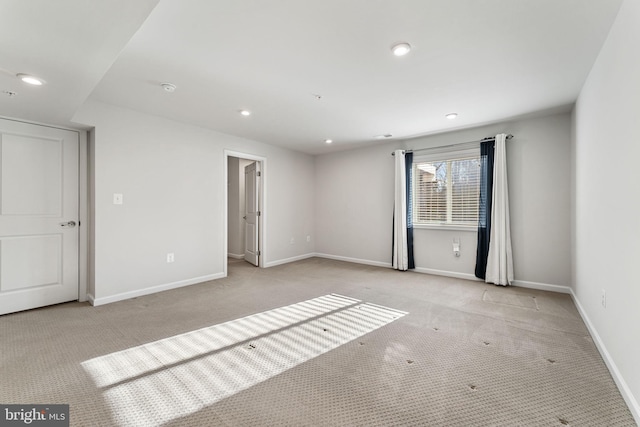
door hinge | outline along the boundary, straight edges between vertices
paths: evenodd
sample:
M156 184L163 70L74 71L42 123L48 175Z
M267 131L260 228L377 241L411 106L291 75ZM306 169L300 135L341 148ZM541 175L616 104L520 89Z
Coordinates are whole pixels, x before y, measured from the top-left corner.
M261 255L261 251L258 250L256 253L258 257L259 256Z
M261 173L259 170L257 173L257 177L261 177Z
M261 216L261 211L257 211L257 215L258 217Z

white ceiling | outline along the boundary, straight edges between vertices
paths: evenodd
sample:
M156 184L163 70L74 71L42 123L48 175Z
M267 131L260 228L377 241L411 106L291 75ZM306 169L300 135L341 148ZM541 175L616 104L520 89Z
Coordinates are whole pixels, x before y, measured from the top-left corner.
M18 92L13 98L0 94L0 115L68 126L75 111L89 98L312 154L376 143L375 135L390 134L399 139L499 121L573 103L607 35L622 0L190 0L186 1L128 0L0 0L0 70L0 89ZM27 87L13 76L18 72L34 73L48 81L44 88ZM413 48L409 55L400 58L392 56L390 46L399 41L409 42ZM178 87L174 93L163 92L160 82L171 82ZM444 114L455 111L460 115L455 121L447 120ZM249 118L238 115L240 108L253 111ZM323 144L326 137L335 140L332 145Z
M69 126L71 118L87 98L116 59L118 55L152 10L159 0L118 0L98 1L76 0L0 0L0 115L49 124ZM34 87L23 83L16 78L17 73L33 74L48 82L42 87ZM8 97L4 91L15 92L15 97Z

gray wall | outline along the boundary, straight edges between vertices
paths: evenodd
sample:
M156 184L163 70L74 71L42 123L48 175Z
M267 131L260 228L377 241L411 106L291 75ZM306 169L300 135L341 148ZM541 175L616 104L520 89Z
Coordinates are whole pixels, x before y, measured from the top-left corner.
M227 183L224 174L224 149L266 157L267 168L265 172L267 203L265 210L266 221L265 264L271 265L306 256L314 252L314 239L307 243L303 236L312 232L314 220L314 200L313 196L314 162L311 156L96 102L88 102L76 117L76 121L95 127L95 137L91 144L93 187L94 240L90 249L94 264L92 296L99 304L223 276L226 266L224 239L226 231L224 189ZM123 193L124 205L112 205L113 193ZM175 263L166 263L166 254L175 252ZM295 244L290 244L290 236L297 238Z
M640 168L637 163L640 157L640 56L637 51L640 38L640 1L626 0L621 7L618 17L581 92L575 107L574 178L574 206L575 222L573 246L574 258L574 289L579 305L587 319L597 343L608 352L610 367L620 374L619 384L637 418L640 422L640 371L637 366L640 359L640 289L637 270L640 258ZM606 291L606 308L601 305L602 290Z
M383 266L390 266L393 199L393 159L390 154L394 147L388 143L365 149L361 149L316 156L316 169L315 186L317 213L316 220L316 251L323 256Z
M549 288L556 286L570 286L570 162L571 114L564 113L525 119L387 144L362 149L316 156L317 252L333 258L354 260L379 265L390 266L393 192L393 159L389 153L399 146L415 149L476 140L502 132L512 133L515 137L507 142L507 153L513 249L516 283ZM472 278L475 266L476 238L475 231L416 229L414 233L416 267L420 271ZM459 238L461 242L461 256L457 259L452 252L452 238Z

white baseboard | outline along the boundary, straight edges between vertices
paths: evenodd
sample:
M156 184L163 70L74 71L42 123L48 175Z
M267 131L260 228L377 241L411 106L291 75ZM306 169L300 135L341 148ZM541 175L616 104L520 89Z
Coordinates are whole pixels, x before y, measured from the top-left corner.
M482 281L479 279L472 274L456 272L447 271L428 268L417 267L413 270L418 273L435 275L448 277L468 280L477 281Z
M314 257L316 255L313 253L307 253L309 254L305 254L289 258L277 260L265 263L264 267L266 268L275 266L289 263Z
M92 306L96 306L95 305L94 303L95 299L93 295L94 294L87 293L86 295L86 299Z
M245 257L245 255L243 254L235 254L228 252L227 255L229 258L240 259L244 259Z
M572 292L570 287L566 286L557 285L534 282L518 280L513 280L512 286L569 294ZM435 275L474 281L483 281L473 274L434 269L430 268L417 267L408 271L413 271L418 273ZM369 265L381 267L392 268L392 264L375 261L352 258L320 253L315 253L316 257Z
M98 306L124 300L168 290L182 287L199 283L217 279L225 277L223 272L184 280L145 288L133 291L126 292L106 297L96 298L92 295L88 295L89 300L93 306Z
M368 260L353 258L334 255L319 253L312 254L317 257L335 260L368 265L375 266L379 267L392 268L392 264L383 262Z
M636 424L640 425L640 405L634 396L610 355L598 333L574 292L570 288L570 293L579 313L588 329L591 336L618 388L635 420Z
M512 286L540 290L569 294L572 292L570 287L566 286L557 285L542 283L518 280L514 280L511 284ZM481 281L483 280L478 278L473 274L463 273L432 269L428 268L416 267L414 271L419 273L436 275L475 281Z
M510 285L517 287L521 287L531 289L541 290L554 292L567 294L571 294L572 292L571 288L567 286L548 284L528 281L514 280Z

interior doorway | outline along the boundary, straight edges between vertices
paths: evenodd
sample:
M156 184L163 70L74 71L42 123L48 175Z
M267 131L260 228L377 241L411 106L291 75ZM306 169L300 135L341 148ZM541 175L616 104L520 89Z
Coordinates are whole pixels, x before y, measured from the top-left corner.
M226 181L226 216L225 271L229 262L247 262L259 267L264 267L264 229L266 216L264 211L265 201L265 175L266 159L249 154L225 151Z

